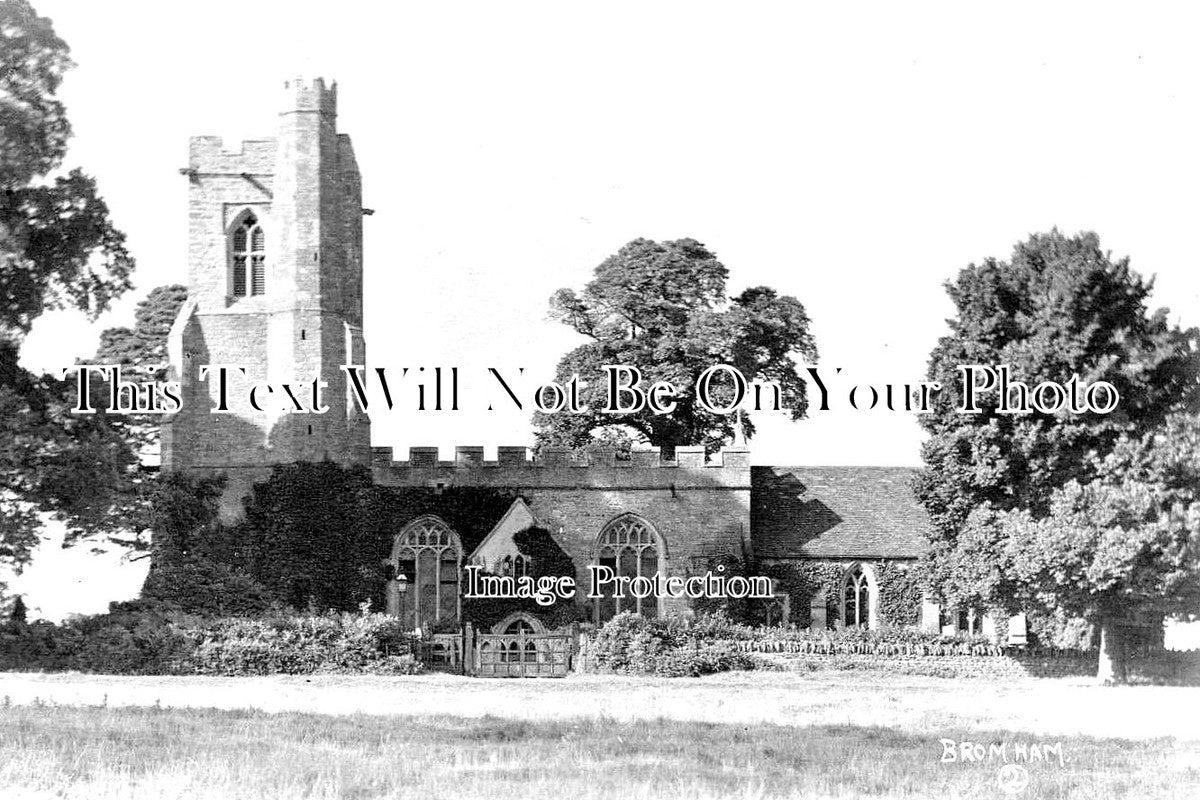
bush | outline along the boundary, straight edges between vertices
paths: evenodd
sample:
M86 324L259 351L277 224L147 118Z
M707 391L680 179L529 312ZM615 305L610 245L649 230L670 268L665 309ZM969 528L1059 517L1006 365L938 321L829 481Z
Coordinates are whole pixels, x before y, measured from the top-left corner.
M721 614L703 618L697 625L687 626L676 620L647 619L627 611L616 616L588 638L582 646L591 669L628 674L657 675L672 677L695 676L737 669L752 669L754 665L750 658L731 643L714 641L722 632L737 627Z
M754 669L756 665L747 654L740 652L729 642L700 644L697 642L693 650L685 646L666 652L655 662L655 674L667 677L697 677L703 675L726 671Z
M401 620L385 615L364 613L320 616L279 616L263 619L229 619L209 628L191 658L190 665L196 673L222 675L278 674L308 674L318 672L347 672L378 671L382 663L398 668L400 664L394 658L407 657L412 663L413 639L402 630ZM406 665L403 671L413 671Z
M673 620L646 620L629 612L615 617L581 643L583 661L588 669L629 674L654 674L668 676L700 675L736 669L754 669L759 662L752 654L782 653L844 656L891 655L948 656L957 655L1002 655L1006 651L983 637L949 637L903 628L872 630L857 628L813 632L775 627L754 627L735 622L722 613L703 616L689 624Z
M275 616L263 618L229 618L211 621L170 612L165 613L141 601L121 605L111 614L74 618L58 626L44 621L31 624L8 622L0 626L0 669L48 671L69 670L115 674L206 674L210 675L303 674L318 672L366 672L378 674L413 674L422 668L413 653L414 643L398 619L381 614L334 614L322 616Z
M162 559L162 563L154 565L147 576L141 595L147 600L164 608L211 617L257 615L265 612L271 607L267 591L251 577L231 566L201 558L181 557L173 560Z

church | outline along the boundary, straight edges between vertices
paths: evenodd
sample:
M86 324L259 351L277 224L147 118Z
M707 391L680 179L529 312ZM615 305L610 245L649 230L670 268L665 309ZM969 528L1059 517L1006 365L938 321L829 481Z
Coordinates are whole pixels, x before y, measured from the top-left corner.
M445 489L456 486L505 489L517 497L468 552L460 533L435 512L395 521L391 550L377 555L387 563L387 610L415 627L452 624L461 617L465 567L473 563L491 571L522 574L530 569L513 536L533 526L545 529L577 565L606 565L617 575L690 575L727 555L803 576L789 591L780 591L778 619L811 628L905 625L937 630L990 628L990 621L972 614L945 614L921 596L917 564L924 550L929 519L910 489L912 470L886 467L752 467L747 448L729 447L707 459L703 447L679 447L669 460L656 451L633 451L626 460L603 450L580 459L566 449L543 448L534 459L525 446L499 447L496 460L485 460L483 446L458 446L451 461L441 459L437 448L414 447L401 458L388 447L371 447L369 417L352 401L342 365L368 363L363 333L363 215L361 179L350 137L337 131L337 86L319 79L287 81L280 97L277 135L228 147L218 137L192 137L187 168L189 204L188 297L168 337L171 368L182 390L182 409L163 426L163 469L198 475L224 475L227 482L220 512L226 520L237 518L250 488L281 464L324 460L368 467L378 487ZM218 383L200 376L200 365L244 365L244 381L278 383L315 378L328 383L326 414L233 411L216 414ZM600 598L581 611L596 624L624 610L654 616L690 613L685 599L625 596ZM523 621L536 631L538 619Z

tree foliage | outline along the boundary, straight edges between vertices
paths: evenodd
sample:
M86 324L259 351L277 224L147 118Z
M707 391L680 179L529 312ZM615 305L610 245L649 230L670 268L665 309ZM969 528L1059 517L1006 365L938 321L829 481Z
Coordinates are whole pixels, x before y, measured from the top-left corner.
M156 287L135 307L135 327L115 327L102 330L94 364L113 364L131 368L125 379L134 381L165 380L167 376L169 332L187 296L187 288L178 284ZM148 457L157 457L160 452L162 415L155 413L146 414L110 415L107 420L129 443L135 452ZM108 405L108 385L98 380L92 383L95 408L105 409Z
M813 361L817 355L806 312L800 301L765 287L753 287L730 299L726 294L727 269L705 246L690 238L662 243L637 238L600 264L581 293L562 288L551 298L551 315L589 339L560 359L556 375L561 382L576 373L585 385L580 398L588 407L587 413L536 414L537 444L585 447L600 433L617 425L655 446L704 445L711 451L734 439L735 417L707 412L696 403L694 384L705 368L722 363L736 367L749 379L777 380L794 420L804 416L807 406L804 382L797 373L796 356ZM643 389L655 381L667 381L679 388L678 407L670 414L655 415L649 410L623 416L600 412L607 394L600 367L607 364L636 366L643 372ZM753 435L753 422L742 416L746 436Z
M11 0L0 5L0 299L0 339L14 345L44 310L70 306L86 312L93 318L105 310L112 299L131 287L128 278L135 264L124 246L124 236L110 223L106 204L97 194L94 180L77 169L48 181L42 180L62 163L71 131L62 102L55 96L65 72L72 66L67 45L55 34L50 20L38 16L26 0Z
M1085 485L1073 480L1051 494L1050 513L1040 518L1023 509L1003 513L998 521L1005 533L1002 555L1023 585L1022 600L1051 612L1060 609L1084 618L1100 614L1119 617L1128 609L1195 616L1200 612L1200 416L1172 415L1162 429L1138 438L1124 438L1098 466L1097 478Z
M1195 617L1200 611L1200 417L1192 413L1171 415L1162 428L1138 437L1123 437L1110 454L1098 464L1096 477L1086 485L1073 480L1051 493L1049 513L1037 517L1025 508L1001 513L996 520L1002 544L997 554L1020 588L1017 598L1024 604L1050 614L1063 614L1096 622L1112 636L1121 634L1116 628L1131 621L1155 622L1170 613ZM1116 678L1124 677L1123 665L1115 666Z
M101 417L70 416L70 386L49 376L34 377L18 365L18 350L35 319L48 309L75 308L94 318L129 287L134 262L91 178L77 169L51 176L63 164L70 128L63 105L56 95L64 74L72 65L66 44L55 34L50 20L38 16L26 0L0 2L0 561L21 567L36 543L40 511L50 511L67 520L74 535L109 528L119 516L119 501L130 487L129 469L134 459L120 437Z
M941 339L931 355L928 376L944 385L933 414L920 418L929 438L922 449L926 467L916 482L917 493L934 520L928 567L935 589L950 603L1012 604L1019 593L1018 578L1002 558L1004 539L996 520L1001 512L1022 508L1035 520L1051 512L1053 492L1069 482L1088 483L1096 474L1096 467L1124 436L1138 437L1158 428L1171 410L1198 408L1198 332L1169 325L1165 309L1151 314L1146 306L1153 285L1131 269L1128 259L1113 260L1092 232L1069 237L1055 230L1018 244L1008 262L991 259L969 266L945 286L957 309L948 335ZM996 393L982 396L982 414L959 413L961 364L1012 364L1014 378L1033 386L1043 381L1067 382L1074 374L1089 383L1100 380L1111 382L1122 396L1118 408L1111 414L998 414Z
M106 329L101 334L95 362L101 364L119 364L123 366L163 366L168 362L167 344L169 332L187 296L187 287L175 284L155 288L135 307L135 328L119 327Z

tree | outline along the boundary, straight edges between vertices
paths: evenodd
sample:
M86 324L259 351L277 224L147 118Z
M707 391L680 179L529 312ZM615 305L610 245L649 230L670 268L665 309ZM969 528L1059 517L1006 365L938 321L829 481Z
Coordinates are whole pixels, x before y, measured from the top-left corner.
M167 349L169 332L187 296L187 288L181 285L169 285L155 288L135 306L135 328L116 327L103 330L93 364L115 364L125 367L144 369L155 368L153 373L138 372L128 377L137 380L166 380L168 359ZM152 413L110 417L109 422L121 431L137 452L158 456L160 447L161 415ZM106 408L106 384L96 381L92 384L97 398L94 404L97 408Z
M1019 599L1028 606L1096 621L1101 631L1099 679L1122 683L1126 678L1125 624L1139 618L1153 621L1171 613L1195 616L1200 609L1200 417L1191 413L1170 416L1162 428L1140 437L1123 437L1097 468L1096 478L1086 485L1073 480L1051 493L1049 514L1039 518L1025 508L1002 513L998 519L1003 544L1000 555L1021 587Z
M106 329L101 334L95 362L128 366L162 366L168 362L167 344L169 332L187 296L187 287L175 284L154 288L135 308L135 328L119 327Z
M58 512L77 532L112 523L112 500L120 490L131 456L120 440L100 419L69 415L69 388L64 381L31 375L18 365L18 348L37 317L50 308L77 308L93 319L129 287L134 261L125 248L124 235L111 224L107 206L97 193L95 181L77 169L48 178L63 162L70 131L63 104L55 96L65 71L72 66L66 44L55 34L50 20L38 16L26 0L11 0L0 4L0 433L0 560L21 567L37 540L38 512Z
M1020 509L1039 520L1051 512L1054 492L1072 481L1085 485L1096 475L1097 466L1124 437L1138 437L1159 428L1172 410L1200 408L1198 332L1169 325L1165 309L1150 315L1146 303L1153 286L1130 268L1128 259L1115 260L1101 249L1098 237L1091 232L1068 237L1055 230L1016 245L1010 261L987 260L967 267L946 288L958 312L931 355L928 377L944 384L932 413L919 419L930 436L922 448L925 467L914 488L933 519L931 546L926 564L933 587L948 603L1016 607L1023 593L1020 575L1005 566L1005 534L999 521L1003 512ZM1014 378L1032 385L1045 381L1067 382L1074 374L1087 382L1110 381L1122 398L1112 414L998 414L996 393L982 395L980 414L959 413L962 364L1010 364Z
M96 192L95 181L76 169L47 183L41 180L62 163L71 131L63 104L55 96L65 71L72 66L66 44L57 37L49 20L38 16L26 0L12 0L0 6L0 299L0 346L16 348L36 317L47 309L73 306L94 317L105 310L112 299L130 288L129 276L135 264L124 246L124 236L110 223L107 206Z
M24 625L27 621L28 610L23 597L18 595L12 605L9 614L9 618L11 622L17 625Z
M696 403L695 384L701 373L712 365L727 364L737 368L747 379L776 380L793 419L803 418L807 408L805 385L797 371L796 356L815 361L816 351L805 309L798 300L765 287L749 288L733 299L726 295L727 268L705 246L690 238L662 243L637 238L600 264L581 294L562 288L551 298L551 315L590 340L563 356L556 375L561 383L577 373L582 383L580 398L587 407L586 413L535 414L538 445L588 446L598 434L616 427L632 431L636 437L669 451L677 446L703 444L710 453L734 438L736 417L708 412ZM606 364L635 366L643 372L643 389L655 381L667 381L679 388L678 406L672 413L657 415L648 410L623 415L605 414L600 409L608 395L601 367ZM749 417L740 417L747 437L755 431Z

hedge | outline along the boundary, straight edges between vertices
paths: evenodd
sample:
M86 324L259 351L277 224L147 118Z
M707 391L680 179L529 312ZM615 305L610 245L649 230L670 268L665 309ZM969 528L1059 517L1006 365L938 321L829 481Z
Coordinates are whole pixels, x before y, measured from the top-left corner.
M258 619L236 618L213 620L142 610L76 618L59 625L46 622L28 624L13 620L0 626L0 670L43 671L69 670L113 674L205 674L209 675L304 674L319 672L410 674L421 671L411 635L403 631L399 619L381 614L273 615Z

